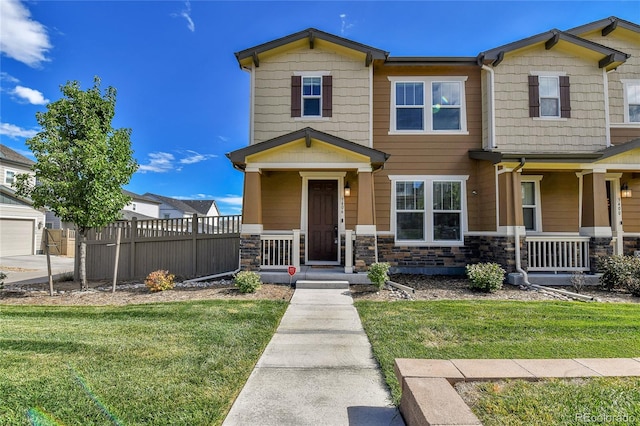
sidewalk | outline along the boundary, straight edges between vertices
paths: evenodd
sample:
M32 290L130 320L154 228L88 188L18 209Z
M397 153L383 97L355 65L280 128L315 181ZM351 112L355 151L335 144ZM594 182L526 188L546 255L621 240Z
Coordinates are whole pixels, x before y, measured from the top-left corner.
M397 409L390 403L390 395L371 351L371 346L365 334L348 289L299 289L295 293L276 333L271 340L225 420L223 426L270 425L331 425L370 426L383 425L404 426L403 421Z
M7 273L7 278L4 280L5 284L30 284L48 282L47 261L46 255L22 255L20 256L0 256L0 271ZM68 273L73 273L74 269L74 258L70 257L51 255L51 261L52 275L56 278Z

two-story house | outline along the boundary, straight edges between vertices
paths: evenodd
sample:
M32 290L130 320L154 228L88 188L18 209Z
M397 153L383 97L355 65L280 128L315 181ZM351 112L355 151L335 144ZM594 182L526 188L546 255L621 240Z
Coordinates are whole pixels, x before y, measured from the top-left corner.
M45 223L45 212L34 208L32 201L16 194L13 184L19 174L35 174L31 170L33 161L4 145L0 145L0 255L4 256L23 255L32 255L37 253L41 248L40 244Z
M245 269L266 270L291 265L341 265L347 271L365 271L373 261L389 261L397 271L432 273L461 273L468 262L498 261L509 270L594 270L598 256L608 253L631 253L640 248L640 130L638 80L640 76L640 26L611 17L567 31L554 30L468 57L394 57L382 50L314 29L309 29L235 53L241 68L250 73L250 145L227 154L235 167L245 173L241 258Z

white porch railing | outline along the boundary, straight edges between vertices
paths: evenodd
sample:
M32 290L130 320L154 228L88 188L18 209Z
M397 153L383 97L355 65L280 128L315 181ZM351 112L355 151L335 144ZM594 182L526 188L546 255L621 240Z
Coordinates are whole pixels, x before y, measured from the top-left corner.
M526 240L528 253L528 271L545 271L549 272L570 271L590 271L589 254L589 237L569 236L526 236Z
M300 263L300 230L293 230L292 234L267 234L261 235L261 269L265 270L272 269L282 269L292 265L299 269Z

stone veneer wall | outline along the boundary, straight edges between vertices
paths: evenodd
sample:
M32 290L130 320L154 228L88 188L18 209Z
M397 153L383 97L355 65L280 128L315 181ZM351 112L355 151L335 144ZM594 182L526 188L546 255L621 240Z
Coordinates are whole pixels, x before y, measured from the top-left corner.
M605 257L612 256L613 254L612 238L608 237L591 237L589 243L589 250L590 272L594 273L601 272L599 269L599 260Z
M623 252L624 254L629 256L633 256L635 251L640 251L640 237L624 237L623 240Z
M240 258L241 256L240 266L242 270L255 271L259 271L261 264L261 246L260 235L256 234L242 234L240 237Z
M473 253L474 262L494 262L500 264L505 270L507 274L516 272L515 249L515 236L467 236L464 243L469 246ZM520 237L520 246L521 268L526 270L528 266L528 251L525 237Z
M375 263L376 259L375 255L376 251L376 236L370 235L356 235L355 246L354 248L356 260L354 266L354 272L368 272L368 266Z

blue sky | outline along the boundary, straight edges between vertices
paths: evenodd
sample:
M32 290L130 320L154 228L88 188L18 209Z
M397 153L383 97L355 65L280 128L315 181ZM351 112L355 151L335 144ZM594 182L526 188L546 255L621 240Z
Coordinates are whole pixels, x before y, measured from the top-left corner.
M239 68L233 53L312 26L387 51L393 56L474 56L483 51L554 28L563 30L611 16L640 22L640 1L569 1L553 2L501 1L437 2L327 1L323 2L287 1L49 1L0 0L0 142L24 154L29 154L24 141L39 131L34 113L46 110L46 103L60 98L60 86L71 80L78 80L84 89L90 87L96 74L102 81L102 87L113 86L118 92L114 127L131 128L133 153L140 167L126 189L140 194L150 192L172 197L216 199L224 215L240 213L243 175L232 168L225 154L248 144L249 76Z

